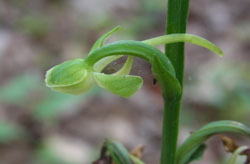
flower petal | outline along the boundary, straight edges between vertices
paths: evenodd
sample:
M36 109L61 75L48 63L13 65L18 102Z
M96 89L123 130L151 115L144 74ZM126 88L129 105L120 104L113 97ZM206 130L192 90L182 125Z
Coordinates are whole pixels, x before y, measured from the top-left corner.
M93 74L96 81L99 86L113 93L122 97L129 97L135 93L138 89L140 89L143 83L143 82L142 78L138 76L126 75L118 75L99 73L96 72Z
M103 58L96 63L95 62L94 69L96 72L100 72L109 64L118 59L122 57L124 55L120 55L116 56L110 56Z
M121 69L112 75L125 75L129 74L131 70L133 65L134 57L132 56L128 56L128 57L125 63Z
M114 33L120 30L122 28L119 26L117 26L108 32L104 34L100 37L98 39L94 44L91 49L89 53L90 56L92 54L90 53L97 49L103 46L105 41L109 37ZM94 66L94 70L98 72L101 72L107 65L116 60L120 58L121 57L123 56L121 55L119 56L111 56L104 58L97 62Z
M102 47L107 38L109 37L114 33L120 30L122 28L119 26L117 26L108 32L104 34L100 37L98 39L94 44L91 49L89 53L90 55L93 50L94 52L94 50L99 48Z

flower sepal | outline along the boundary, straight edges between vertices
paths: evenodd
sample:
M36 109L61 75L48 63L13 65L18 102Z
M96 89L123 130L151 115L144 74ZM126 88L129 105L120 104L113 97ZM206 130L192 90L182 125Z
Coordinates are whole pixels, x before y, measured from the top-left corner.
M83 93L90 89L94 84L94 81L92 75L91 69L87 67L84 61L84 59L73 59L75 60L70 60L63 63L55 66L49 70L47 71L45 81L47 86L53 90L65 93L76 95Z

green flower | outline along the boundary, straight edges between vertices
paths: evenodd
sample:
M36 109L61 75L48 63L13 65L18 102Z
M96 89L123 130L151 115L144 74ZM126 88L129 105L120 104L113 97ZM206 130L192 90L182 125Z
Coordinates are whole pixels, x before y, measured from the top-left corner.
M71 94L75 94L75 95L83 93L87 91L95 85L105 89L117 95L124 97L128 97L134 94L137 90L141 88L143 81L141 77L137 76L128 75L131 70L133 62L133 57L128 57L124 65L120 70L115 73L111 74L105 74L101 72L106 66L115 60L122 56L111 56L102 59L98 62L92 67L87 64L84 59L76 59L67 61L61 64L55 66L48 71L47 70L45 81L47 86L53 90L65 93ZM98 48L102 47L104 42L106 38L119 29L119 27L117 27L100 37L94 45L90 52L91 52Z
M117 95L124 97L128 97L134 94L137 90L141 88L143 81L141 77L129 75L133 64L133 57L129 56L123 67L115 73L111 74L106 74L102 73L103 69L109 64L122 56L121 54L128 54L143 58L151 63L152 67L152 71L163 87L168 86L168 89L164 91L169 93L167 95L175 95L181 91L179 82L176 78L174 68L171 62L167 57L167 56L157 49L152 46L163 44L168 44L180 42L187 42L201 46L208 49L221 56L224 54L221 49L212 43L205 39L191 34L173 34L161 36L139 42L137 41L122 41L103 47L105 40L113 33L121 28L117 27L101 36L95 43L89 53L90 55L84 59L74 59L55 66L48 71L47 71L45 81L47 86L56 91L72 94L80 94L86 92L95 85L97 85ZM105 56L105 52L109 51L110 54ZM97 54L99 48L103 49ZM92 58L93 61L89 60Z

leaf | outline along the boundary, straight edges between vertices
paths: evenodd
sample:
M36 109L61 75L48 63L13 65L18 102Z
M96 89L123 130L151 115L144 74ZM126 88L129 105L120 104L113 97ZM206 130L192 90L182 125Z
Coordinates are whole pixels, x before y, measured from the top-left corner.
M140 89L143 83L143 82L142 78L138 76L126 75L111 75L113 74L108 75L103 73L94 73L94 77L98 85L103 88L106 89L111 92L122 97L128 97L132 95L139 89Z
M176 164L184 164L189 160L192 155L192 152L196 149L208 139L212 136L217 134L222 133L228 132L233 133L245 135L250 137L250 130L248 127L241 123L234 121L229 121L225 120L227 121L220 121L212 122L206 125L197 131L193 133L192 134L191 136L187 138L185 142L178 148L177 153L176 160Z
M107 140L106 140L104 144L105 149L106 147L107 152L111 157L115 164L133 164L132 160L131 160L129 152L128 152L124 146L120 143L115 141Z

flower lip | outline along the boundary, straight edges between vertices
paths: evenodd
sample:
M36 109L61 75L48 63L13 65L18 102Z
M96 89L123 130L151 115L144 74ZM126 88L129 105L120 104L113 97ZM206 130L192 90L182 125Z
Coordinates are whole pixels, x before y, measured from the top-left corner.
M79 83L83 81L87 76L89 72L87 68L85 66L84 59L76 59L68 61L67 61L56 66L47 71L45 81L47 86L50 87L65 87L74 85Z

